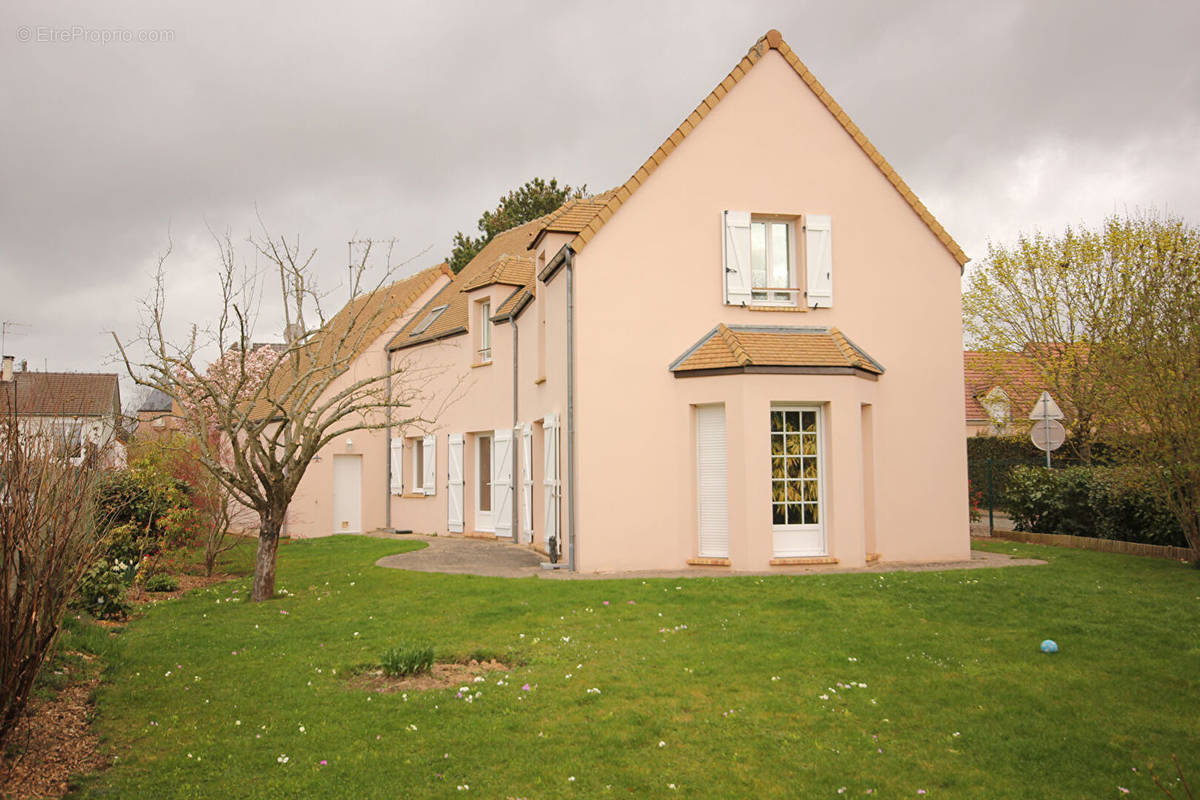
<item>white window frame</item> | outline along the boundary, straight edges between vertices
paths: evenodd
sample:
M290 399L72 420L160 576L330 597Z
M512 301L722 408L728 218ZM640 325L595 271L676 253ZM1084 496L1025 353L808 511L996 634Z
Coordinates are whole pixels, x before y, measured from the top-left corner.
M483 532L495 532L494 520L495 508L495 487L493 486L494 472L495 445L493 433L489 431L475 434L475 457L474 493L475 530ZM488 488L489 504L489 509L484 511L481 507L481 495L480 488L485 475ZM482 463L482 439L487 439L489 443L487 464Z
M802 412L812 411L816 413L818 496L817 500L818 522L814 524L775 524L773 520L773 492L769 504L769 517L772 521L773 539L773 552L776 557L800 557L829 555L829 547L826 522L827 518L827 498L828 463L825 434L825 410L822 405L810 403L771 403L769 413L793 411ZM769 415L767 419L768 443L767 451L768 459L772 457L769 438L773 435ZM800 549L793 549L792 544L804 542Z
M411 452L412 479L411 494L425 494L424 477L424 441L422 437L413 437L409 439L408 446Z
M476 364L487 364L492 362L492 336L491 305L490 298L479 301L477 305L478 323L478 348L476 354Z
M797 306L804 289L800 280L800 273L797 262L797 217L763 214L751 214L750 282L751 290L751 305L766 306ZM769 282L772 265L772 240L770 235L770 225L785 224L787 233L788 265L788 286L784 287L771 286ZM753 238L755 225L764 225L764 269L767 286L756 286L753 263Z

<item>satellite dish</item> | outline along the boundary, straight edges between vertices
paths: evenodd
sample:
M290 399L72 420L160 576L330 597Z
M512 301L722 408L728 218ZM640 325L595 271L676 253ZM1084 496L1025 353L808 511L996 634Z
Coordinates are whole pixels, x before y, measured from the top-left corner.
M1054 419L1040 419L1032 426L1030 437L1033 443L1038 449L1049 452L1058 449L1065 442L1066 432L1062 424Z

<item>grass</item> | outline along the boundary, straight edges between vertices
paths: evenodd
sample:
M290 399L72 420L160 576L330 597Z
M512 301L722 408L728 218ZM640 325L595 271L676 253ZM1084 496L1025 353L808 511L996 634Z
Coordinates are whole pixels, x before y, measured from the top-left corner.
M1163 796L1149 783L1148 764L1173 779L1170 757L1176 752L1193 784L1200 782L1200 571L1167 561L1002 542L987 548L1048 559L1050 566L967 571L725 579L586 581L517 580L401 572L372 566L379 557L420 545L354 536L283 544L279 559L280 600L247 604L248 578L161 603L125 628L99 696L97 728L119 761L75 792L80 797L378 798L459 796L464 791L486 797L866 797L1028 798L1071 797ZM348 688L344 680L352 665L377 660L381 651L399 641L435 642L439 661L494 654L514 667L470 687L421 693L377 695ZM1037 649L1042 638L1056 639L1062 652L1048 657Z

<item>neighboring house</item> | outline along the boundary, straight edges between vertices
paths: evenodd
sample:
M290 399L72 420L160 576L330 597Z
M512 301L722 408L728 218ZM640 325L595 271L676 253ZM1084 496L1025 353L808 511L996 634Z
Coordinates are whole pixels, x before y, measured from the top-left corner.
M282 533L292 536L314 536L341 532L353 533L389 527L387 518L388 466L388 429L358 430L327 445L307 468L289 507ZM359 296L328 321L323 329L310 337L321 361L320 353L330 351L351 326L371 325L360 334L357 330L350 336L361 343L347 371L331 383L318 402L323 402L360 379L385 374L391 357L386 344L412 317L413 313L454 278L446 264L441 264L372 292ZM420 409L396 409L396 416L410 416Z
M165 437L180 430L181 426L181 419L175 408L172 398L160 390L152 388L138 409L135 436L140 439Z
M1011 435L1027 432L1032 423L1029 416L1038 398L1046 387L1030 355L1026 352L1016 353L965 351L963 355L967 436Z
M22 434L42 437L52 445L56 451L78 463L91 447L105 452L105 467L124 467L126 447L120 435L121 409L118 379L116 374L32 372L25 369L14 371L14 356L4 356L0 373L0 414L16 414Z
M443 369L430 394L452 398L430 430L392 430L389 466L347 441L306 496L346 511L290 523L293 536L378 527L505 538L557 553L576 570L673 569L696 563L758 570L797 564L861 565L871 560L948 561L969 558L966 459L960 424L962 390L960 276L966 255L784 42L771 30L621 187L498 235L389 341L392 356ZM386 479L390 488L389 509L381 508Z

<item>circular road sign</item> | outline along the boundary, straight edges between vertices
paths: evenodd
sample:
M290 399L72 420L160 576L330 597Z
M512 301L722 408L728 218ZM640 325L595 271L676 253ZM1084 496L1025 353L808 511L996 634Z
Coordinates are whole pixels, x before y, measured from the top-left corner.
M1036 447L1044 451L1052 451L1058 449L1065 442L1066 432L1062 424L1053 419L1043 419L1035 422L1030 433L1030 438Z

